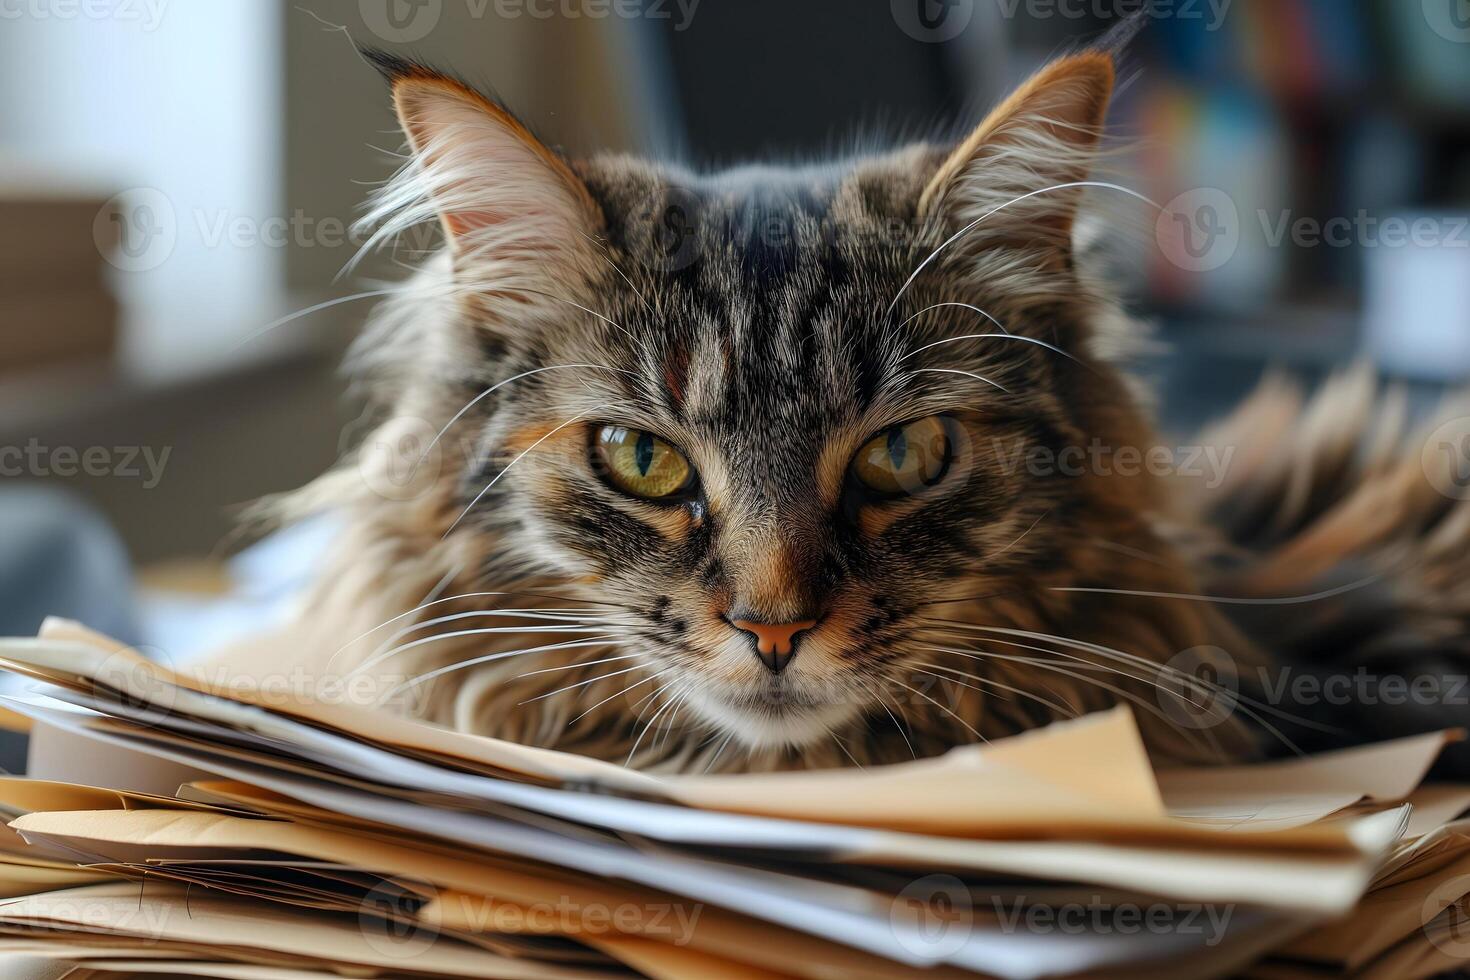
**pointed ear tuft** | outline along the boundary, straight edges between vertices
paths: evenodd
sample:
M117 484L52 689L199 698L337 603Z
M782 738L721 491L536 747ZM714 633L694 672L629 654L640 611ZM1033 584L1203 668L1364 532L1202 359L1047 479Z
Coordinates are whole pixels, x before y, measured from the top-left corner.
M567 262L579 261L587 249L587 238L602 229L601 213L585 185L561 156L543 144L510 112L466 83L412 61L376 51L364 54L390 81L397 118L411 145L415 159L403 178L398 203L417 219L427 207L438 214L453 254L457 272L493 277L497 288L510 289L539 275L565 278ZM411 196L421 201L417 209L401 199Z
M999 106L950 154L926 187L918 203L921 216L939 216L962 226L984 217L989 229L976 228L978 240L991 231L1013 237L1018 228L1027 229L1031 241L1067 249L1082 188L1049 189L1086 180L1096 159L1114 81L1113 56L1103 51L1090 51L1056 61L1041 70Z

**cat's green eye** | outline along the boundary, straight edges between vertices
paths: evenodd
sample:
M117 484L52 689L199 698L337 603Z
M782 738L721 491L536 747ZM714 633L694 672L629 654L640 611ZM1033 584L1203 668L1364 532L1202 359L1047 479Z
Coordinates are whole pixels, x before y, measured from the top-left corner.
M667 442L645 431L621 426L608 425L600 428L594 440L595 452L611 483L630 494L647 499L667 498L688 488L693 481L693 469L682 454Z
M952 454L950 435L945 421L936 415L891 428L871 438L858 452L852 464L852 471L861 484L880 495L891 497L912 494L939 481L947 470Z

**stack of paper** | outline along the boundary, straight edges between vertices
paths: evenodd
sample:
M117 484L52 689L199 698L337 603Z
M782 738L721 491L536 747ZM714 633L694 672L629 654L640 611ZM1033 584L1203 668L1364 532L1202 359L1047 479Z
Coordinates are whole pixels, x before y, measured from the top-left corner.
M72 624L51 623L38 639L0 642L0 665L38 683L8 705L37 723L42 758L66 759L73 781L46 780L47 770L0 781L0 805L9 821L0 852L0 948L15 970L170 974L268 980L327 975L520 978L995 977L1431 976L1470 956L1462 924L1470 884L1470 788L1418 786L1450 732L1253 768L1154 773L1129 713L1120 709L929 760L867 770L659 778L571 755L451 732L347 705L227 689L167 671Z

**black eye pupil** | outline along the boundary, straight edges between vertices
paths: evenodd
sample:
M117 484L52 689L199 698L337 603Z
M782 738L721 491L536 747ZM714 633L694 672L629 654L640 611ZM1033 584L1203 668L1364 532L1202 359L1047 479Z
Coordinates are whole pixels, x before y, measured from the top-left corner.
M647 476L654 457L654 438L646 432L640 434L635 444L634 453L634 460L640 475Z
M907 438L902 428L896 428L889 431L887 438L887 451L893 466L895 470L901 469L907 454Z

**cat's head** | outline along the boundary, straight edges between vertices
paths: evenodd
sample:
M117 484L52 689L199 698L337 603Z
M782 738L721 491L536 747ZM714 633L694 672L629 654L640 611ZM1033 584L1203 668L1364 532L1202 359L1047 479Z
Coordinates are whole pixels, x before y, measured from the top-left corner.
M914 704L911 668L935 660L928 624L987 603L1057 602L1095 521L1127 521L1149 494L1141 478L1052 464L1069 448L1137 443L1142 424L1124 381L1104 357L1101 322L1117 314L1074 256L1074 228L1114 82L1111 56L1089 51L1044 68L958 145L916 145L884 154L798 169L751 167L705 176L622 156L567 162L476 90L416 65L381 57L414 158L381 200L391 231L430 217L441 222L448 245L426 282L427 306L402 308L394 358L399 408L449 426L477 451L445 455L438 532L464 541L497 574L564 581L618 610L621 635L700 720L750 746L801 746L888 708L890 694Z

